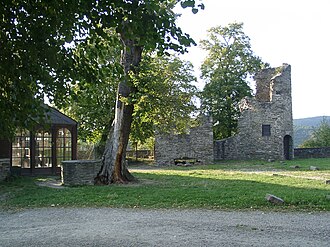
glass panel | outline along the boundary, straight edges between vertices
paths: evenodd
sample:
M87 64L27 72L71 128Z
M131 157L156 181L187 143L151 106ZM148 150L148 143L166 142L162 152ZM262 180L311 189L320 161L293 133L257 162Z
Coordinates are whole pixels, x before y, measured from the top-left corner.
M15 166L20 167L21 165L21 161L20 163L21 159L19 158L12 158L12 166Z
M72 149L71 142L71 133L68 129L64 128L62 128L58 130L56 143L57 157L57 166L61 166L60 165L63 160L71 160L72 158L72 154L71 147Z
M41 130L36 133L36 140L35 138L36 144L35 168L45 168L52 167L52 151L51 144L52 140L51 133L47 131Z
M30 168L30 135L29 131L24 130L21 130L17 131L12 144L12 166L15 166L25 168Z
M66 157L67 157L71 159L71 153L72 153L71 149L66 149L65 156Z
M57 148L57 157L63 157L64 156L64 152L63 148L59 148L61 147Z

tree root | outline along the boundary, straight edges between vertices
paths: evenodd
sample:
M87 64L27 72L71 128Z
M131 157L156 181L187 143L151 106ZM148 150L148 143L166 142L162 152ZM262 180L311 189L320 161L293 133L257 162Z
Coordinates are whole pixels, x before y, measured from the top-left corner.
M97 175L94 179L94 185L107 185L109 184L109 180L107 176L101 175Z
M128 170L126 167L123 172L123 175L117 176L112 176L102 175L98 174L94 179L94 185L102 185L119 184L127 184L131 182L137 183L136 182L139 180L133 176Z

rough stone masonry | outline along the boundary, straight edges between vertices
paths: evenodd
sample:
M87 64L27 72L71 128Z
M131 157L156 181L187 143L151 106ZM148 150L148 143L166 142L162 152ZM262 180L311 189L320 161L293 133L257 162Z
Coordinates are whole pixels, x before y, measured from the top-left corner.
M200 160L204 163L211 163L214 159L219 160L245 160L249 159L266 160L279 160L292 159L294 154L292 137L293 133L292 107L291 86L291 65L284 64L277 68L268 68L261 71L254 77L256 84L256 93L255 97L245 97L240 103L240 108L241 114L238 120L238 133L234 136L213 142L212 123L209 118L204 118L201 125L199 127L191 129L190 134L184 135L176 135L172 134L164 135L157 135L155 143L155 160L158 165L169 165L174 164L174 160L183 157L194 158Z
M275 68L267 68L258 73L254 78L256 82L256 93L255 97L246 97L240 103L241 116L238 120L238 132L235 136L215 142L215 159L251 159L276 160L293 159L293 147L292 140L293 132L292 109L291 84L291 66L284 63L281 67Z
M0 159L0 181L2 181L6 179L10 174L10 159Z
M173 165L175 159L186 158L195 159L202 163L211 163L214 161L213 146L213 139L212 122L209 117L203 116L200 120L200 125L190 129L190 134L168 134L156 135L155 144L155 160L157 164L162 166L167 165Z

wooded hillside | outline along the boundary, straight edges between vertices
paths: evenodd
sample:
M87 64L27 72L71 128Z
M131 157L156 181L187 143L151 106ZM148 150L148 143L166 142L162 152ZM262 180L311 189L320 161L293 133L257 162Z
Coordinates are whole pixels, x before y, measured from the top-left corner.
M321 116L317 117L305 118L299 119L295 119L293 120L294 130L294 147L299 147L299 145L303 143L306 140L310 138L312 133L314 129L318 127L323 119L324 117L329 123L330 121L330 116Z

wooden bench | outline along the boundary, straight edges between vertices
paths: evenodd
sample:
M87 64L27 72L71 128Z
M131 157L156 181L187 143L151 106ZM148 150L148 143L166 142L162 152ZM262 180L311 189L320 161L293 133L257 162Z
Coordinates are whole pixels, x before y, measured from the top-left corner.
M197 159L196 158L182 157L183 158L178 158L174 159L174 164L178 166L191 166L195 164L195 163L199 163L200 161Z

